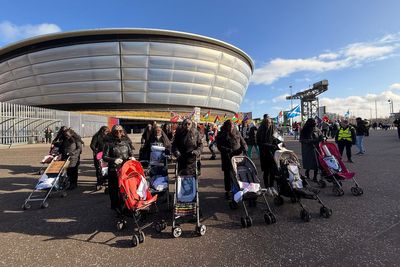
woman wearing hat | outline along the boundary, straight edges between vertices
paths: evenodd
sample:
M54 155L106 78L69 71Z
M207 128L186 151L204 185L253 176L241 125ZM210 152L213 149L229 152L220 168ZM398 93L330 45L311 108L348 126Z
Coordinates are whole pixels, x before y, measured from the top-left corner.
M108 143L104 146L103 159L104 161L108 162L108 170L109 184L108 182L109 190L109 194L111 202L111 208L115 210L119 213L122 213L121 206L119 196L118 177L117 170L121 167L124 162L133 157L133 152L131 147L129 138L126 136L125 131L121 125L113 125L111 132L111 136Z

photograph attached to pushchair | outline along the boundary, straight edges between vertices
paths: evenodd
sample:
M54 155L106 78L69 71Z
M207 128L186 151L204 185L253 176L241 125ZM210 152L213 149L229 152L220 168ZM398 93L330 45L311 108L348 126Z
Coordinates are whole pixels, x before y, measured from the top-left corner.
M48 199L51 194L56 193L60 193L61 197L66 197L67 193L66 191L70 185L69 179L66 173L69 163L69 156L65 161L61 160L61 155L52 158L52 160L47 167L41 176L35 187L26 199L22 207L25 210L30 209L31 205L30 202L40 202L40 208L46 208L49 206Z
M172 206L172 197L169 192L169 186L168 167L169 153L162 144L152 144L151 148L149 160L140 160L140 162L145 169L145 174L149 184L151 194L158 194L158 203L167 203L167 209L170 209Z
M206 226L200 223L200 212L199 191L199 187L197 169L197 160L194 172L192 174L187 170L182 170L178 173L179 166L178 165L179 160L175 169L176 170L175 177L175 189L173 201L173 210L172 233L173 237L177 238L180 237L183 231L179 223L189 222L195 219L196 222L195 231L198 236L203 236L206 232Z
M333 184L332 192L337 196L343 196L344 192L343 188L342 181L349 180L353 180L354 184L351 188L351 193L355 196L359 196L364 193L362 188L360 187L355 178L355 172L350 172L346 167L341 158L340 153L335 144L324 141L325 142L320 142L318 148L316 148L316 152L318 156L318 160L322 173L322 175L326 181Z
M240 220L242 228L252 227L253 223L252 217L250 217L248 207L247 209L247 204L251 207L256 207L258 198L261 197L265 205L263 209L263 216L266 224L271 224L276 223L276 217L272 211L266 197L266 189L261 188L261 183L258 177L257 168L251 159L246 156L233 156L231 159L232 169L233 175L231 175L232 179L232 190L233 200L228 203L231 209L238 209L238 203L242 203L245 214Z
M99 152L96 154L96 158L99 170L96 170L96 186L95 190L98 191L103 189L104 187L104 193L107 194L108 194L108 163L103 160L103 152Z
M134 233L132 237L132 246L135 247L139 244L145 242L145 235L143 230L151 226L155 225L155 228L166 229L166 223L161 220L157 222L152 221L148 222L147 215L154 214L156 212L151 213L150 209L153 208L153 212L157 210L156 206L157 196L150 193L149 187L146 179L145 178L144 171L139 161L133 160L129 160L124 163L119 171L118 179L120 196L122 203L122 209L117 222L117 231L126 228L127 222L125 219L125 214L133 218L134 226Z
M279 206L283 204L284 200L282 196L289 198L292 203L298 203L301 208L300 217L303 221L307 222L311 220L311 214L304 204L302 203L301 199L308 199L317 201L321 205L320 210L320 217L329 218L332 214L332 210L325 206L318 194L319 194L319 190L310 186L305 177L300 174L300 163L298 157L294 152L283 147L282 142L278 147L274 154L274 159L277 169L277 182L279 195L274 198L275 205Z

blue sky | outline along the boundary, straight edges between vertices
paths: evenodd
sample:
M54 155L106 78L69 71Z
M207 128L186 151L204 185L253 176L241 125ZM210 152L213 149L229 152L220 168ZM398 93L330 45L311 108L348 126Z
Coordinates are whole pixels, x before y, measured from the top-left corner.
M306 89L315 82L325 79L329 80L329 90L320 96L320 105L326 105L327 111L343 114L348 110L354 115L368 118L375 117L375 100L377 104L377 116L388 116L389 110L388 99L392 99L396 113L400 108L400 20L398 16L400 9L400 1L392 0L340 0L330 1L326 0L226 1L160 1L109 0L85 1L70 0L66 1L14 1L2 1L2 11L0 15L0 47L31 36L52 32L99 28L125 27L156 28L188 32L212 37L235 45L251 56L255 63L255 71L241 107L240 111L252 111L256 117L266 113L276 116L279 112L290 108L290 102L284 99L290 92L289 85L294 93Z

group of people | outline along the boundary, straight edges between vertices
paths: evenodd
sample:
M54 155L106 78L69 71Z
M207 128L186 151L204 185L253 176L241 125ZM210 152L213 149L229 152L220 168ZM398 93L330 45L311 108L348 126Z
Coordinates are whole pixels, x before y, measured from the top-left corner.
M274 160L274 154L278 147L280 140L276 134L277 130L271 118L266 113L258 127L253 123L244 123L239 127L231 120L226 120L220 128L215 125L206 125L204 134L199 130L195 122L190 119L186 119L174 130L169 126L162 126L156 123L147 125L142 135L139 160L149 160L152 145L163 146L167 154L171 153L176 159L179 173L186 174L193 174L199 171L200 157L203 150L203 137L207 140L211 156L210 160L216 160L216 148L221 152L221 167L224 174L224 182L225 196L228 200L232 197L231 190L233 175L231 160L233 156L244 154L252 158L254 149L258 156L263 174L264 184L269 194L273 196L278 194L274 186L277 169ZM94 163L96 171L97 182L100 186L104 181L98 159L98 153L102 151L102 159L108 163L108 182L111 208L122 213L118 184L118 170L124 162L133 158L134 145L121 125L114 125L111 130L106 126L102 126L92 138L90 146L93 152ZM63 126L58 132L56 137L52 142L52 146L58 147L63 159L69 158L70 164L67 171L71 184L70 189L76 188L78 177L78 169L83 142L79 135L69 128ZM318 166L315 151L316 146L326 138L326 133L319 127L314 119L309 118L302 128L299 127L303 164L306 176L310 179L310 171L313 171L313 179L317 181ZM346 120L341 121L334 137L341 155L346 150L347 160L352 163L351 146L356 144L360 155L365 153L363 138L368 132L362 119L357 117L354 127Z

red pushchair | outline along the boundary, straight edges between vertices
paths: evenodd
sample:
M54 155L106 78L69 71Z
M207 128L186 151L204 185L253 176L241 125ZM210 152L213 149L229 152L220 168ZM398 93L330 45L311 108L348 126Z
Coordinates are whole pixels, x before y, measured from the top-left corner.
M118 179L120 196L123 203L123 207L122 210L126 210L133 217L135 226L134 228L135 232L132 238L132 244L135 248L139 243L143 243L145 239L145 236L142 230L152 225L153 222L147 224L143 226L139 226L139 222L142 216L142 212L148 211L153 204L155 205L157 199L157 195L152 196L149 190L149 187L145 178L144 172L140 162L133 160L128 160L123 165L119 171L119 175ZM117 229L121 230L125 227L127 222L121 217L117 224ZM156 223L158 227L166 228L166 225L164 221Z
M355 173L348 170L341 159L340 154L335 144L324 141L319 143L319 147L316 150L318 156L318 160L323 173L327 181L333 183L334 186L332 190L335 195L340 196L344 195L344 192L342 188L342 181L352 179L355 186L351 187L351 191L354 196L359 196L363 194L363 189L359 185L355 179Z

